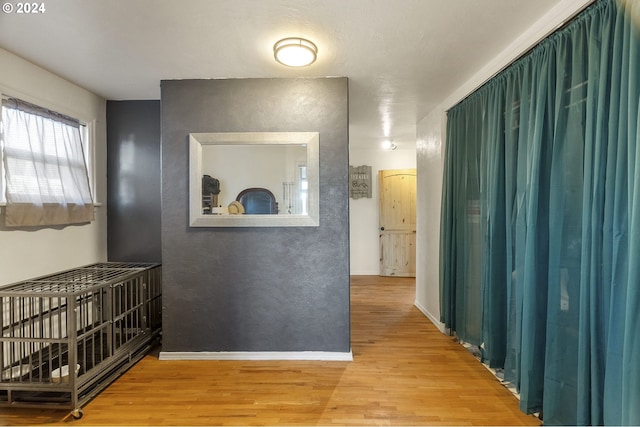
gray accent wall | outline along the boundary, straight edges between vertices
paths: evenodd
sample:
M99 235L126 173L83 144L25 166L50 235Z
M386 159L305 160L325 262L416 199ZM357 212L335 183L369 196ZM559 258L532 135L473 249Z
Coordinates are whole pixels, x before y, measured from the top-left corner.
M163 271L163 352L222 352L226 351L281 352L319 351L328 352L350 352L348 169L348 80L344 78L299 79L168 80L162 82L162 249ZM194 132L254 132L259 131L318 131L320 136L320 227L197 228L188 227L188 134ZM242 165L238 165L238 174L242 173Z
M161 237L160 222L161 218L160 129L160 100L145 101L107 101L106 113L107 122L107 234L108 260L122 262L161 262Z

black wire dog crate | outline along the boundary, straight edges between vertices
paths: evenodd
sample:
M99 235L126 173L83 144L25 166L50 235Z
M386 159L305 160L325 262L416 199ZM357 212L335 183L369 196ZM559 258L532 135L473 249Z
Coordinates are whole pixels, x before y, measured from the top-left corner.
M0 289L0 360L1 364L0 395L0 406L27 406L69 408L76 419L82 416L82 407L125 371L142 358L160 336L161 326L161 266L157 264L115 263L106 261L6 286Z

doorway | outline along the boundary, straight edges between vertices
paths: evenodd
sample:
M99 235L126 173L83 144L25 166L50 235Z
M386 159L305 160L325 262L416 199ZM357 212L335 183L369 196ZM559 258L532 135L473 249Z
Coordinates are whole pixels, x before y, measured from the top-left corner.
M416 169L397 169L395 170L380 170L378 174L379 192L379 234L380 256L380 276L415 277L416 269Z

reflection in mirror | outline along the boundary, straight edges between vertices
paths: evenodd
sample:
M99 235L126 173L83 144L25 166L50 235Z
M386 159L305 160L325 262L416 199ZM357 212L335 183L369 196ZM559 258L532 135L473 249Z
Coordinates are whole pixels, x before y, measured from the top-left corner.
M318 226L318 148L319 140L317 132L253 132L249 133L208 133L190 134L190 226L234 227L239 226Z
M301 195L300 179L297 175L299 168L306 167L307 155L306 145L282 144L278 145L268 144L254 145L211 145L203 146L202 153L202 173L218 180L219 184L218 205L213 207L227 207L233 200L242 201L237 198L241 192L249 188L264 188L273 194L282 211L279 213L299 214L307 210ZM245 212L250 213L244 205Z
M239 193L236 201L242 205L242 208L246 214L278 214L278 203L272 192L265 188L248 188Z

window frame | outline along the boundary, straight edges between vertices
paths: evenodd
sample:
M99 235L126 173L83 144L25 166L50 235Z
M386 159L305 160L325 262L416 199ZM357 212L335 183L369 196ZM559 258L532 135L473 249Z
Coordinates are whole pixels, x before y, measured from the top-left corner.
M31 97L20 95L13 95L9 94L0 87L0 134L3 130L2 115L2 100L12 98L16 98L35 105L78 120L83 150L83 154L89 182L89 191L94 202L94 206L98 204L96 200L96 163L95 154L96 150L95 143L95 138L96 120L89 120L83 119L80 115L73 112L69 112L65 109L58 106L52 106L48 103L40 100L35 100ZM0 207L6 206L6 186L3 151L2 138L0 138Z

